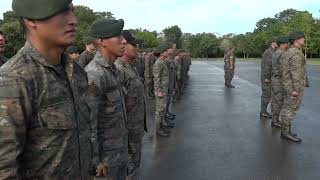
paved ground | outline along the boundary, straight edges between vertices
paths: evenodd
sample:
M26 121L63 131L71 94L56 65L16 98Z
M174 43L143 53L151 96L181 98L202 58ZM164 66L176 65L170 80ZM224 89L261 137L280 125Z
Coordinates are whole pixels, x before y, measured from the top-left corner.
M319 116L320 94L320 66L307 66L311 87L305 91L305 98L302 106L293 125L293 131L299 134L303 140L302 144L289 143L280 139L280 130L270 129L270 120L260 119L258 115L260 108L260 64L256 62L241 62L237 64L234 82L236 89L228 89L224 88L223 69L222 61L194 61L190 73L191 77L186 92L181 101L174 104L173 111L177 114L176 126L170 138L156 138L151 131L145 136L140 176L140 180L252 180L315 180L320 179L320 120ZM153 127L152 109L154 108L152 102L149 108L149 126Z

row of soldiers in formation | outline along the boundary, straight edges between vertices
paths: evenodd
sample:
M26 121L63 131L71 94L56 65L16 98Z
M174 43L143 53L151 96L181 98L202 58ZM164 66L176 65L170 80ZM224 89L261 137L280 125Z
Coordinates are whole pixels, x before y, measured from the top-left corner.
M281 138L294 142L300 143L302 141L297 134L291 131L291 125L294 118L302 103L305 87L309 87L309 83L306 71L306 60L302 51L305 41L305 34L300 31L290 32L288 36L281 36L276 39L274 38L269 40L270 47L263 54L261 66L261 85L262 89L261 102L261 109L260 116L267 118L272 118L271 126L275 128L282 128L281 134ZM266 109L270 101L272 113L270 116Z
M281 134L281 138L291 141L299 143L303 141L295 133L291 132L291 125L294 118L301 105L305 87L309 87L309 84L305 66L306 62L305 57L302 51L302 47L304 46L305 34L299 30L295 32L291 32L288 36L281 36L277 38L272 38L268 41L269 47L262 55L261 70L261 86L262 90L261 101L261 107L260 116L264 118L272 118L271 127L282 129ZM235 59L234 52L234 48L230 48L225 55L225 85L228 87L235 88L231 83L234 73L234 65ZM271 101L271 106L272 114L267 112L267 107Z
M143 52L144 60L136 60L138 45L136 40L129 31L123 30L124 20L99 19L93 22L90 28L90 38L85 40L86 50L77 59L77 53L72 53L72 48L68 48L75 40L75 29L77 21L73 13L73 5L71 0L13 0L12 5L13 11L18 18L26 38L26 43L9 61L0 56L5 62L0 69L0 179L93 179L93 177L110 180L117 180L134 179L140 163L141 155L142 139L146 128L146 95L151 99L155 96L156 104L156 134L165 137L169 136L169 129L175 125L172 121L175 115L169 112L169 107L174 93L179 99L188 76L188 72L191 62L187 52L175 47L174 43L162 43L150 52ZM0 51L3 52L4 42L3 33L0 34ZM144 71L138 68L144 64Z

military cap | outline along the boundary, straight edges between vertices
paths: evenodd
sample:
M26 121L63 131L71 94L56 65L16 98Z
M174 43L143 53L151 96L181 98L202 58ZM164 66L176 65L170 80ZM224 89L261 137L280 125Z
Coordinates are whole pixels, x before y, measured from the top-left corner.
M120 35L122 30L124 26L124 21L121 19L117 20L109 19L103 18L105 19L99 19L93 22L90 29L90 36L94 38L101 38L105 39L114 37Z
M28 19L39 20L46 19L66 10L67 10L69 5L72 1L73 0L13 0L12 3L12 8L14 12L17 17L22 17Z
M132 45L135 46L139 43L137 41L136 39L131 33L129 30L123 30L121 33L124 38L126 39L127 43Z
M273 37L272 37L268 40L268 44L273 43L271 42L276 42L277 40L277 38Z
M172 47L171 46L169 43L162 43L160 44L156 47L154 49L154 53L162 53L168 49Z
M279 36L277 39L277 44L288 43L289 41L288 37L286 36Z
M289 40L294 40L302 38L305 38L305 34L301 31L297 31L289 33L289 37L288 35Z
M79 53L78 50L78 48L77 47L72 45L72 46L67 47L65 51L67 54Z
M95 44L95 38L89 37L85 37L83 40L84 44L88 45L89 44Z

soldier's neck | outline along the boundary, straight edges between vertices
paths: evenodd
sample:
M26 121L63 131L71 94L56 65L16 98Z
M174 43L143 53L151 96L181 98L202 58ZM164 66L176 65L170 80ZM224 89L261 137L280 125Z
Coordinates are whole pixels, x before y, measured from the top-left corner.
M109 65L113 65L115 61L117 58L117 56L113 54L106 51L100 51L100 52L105 59Z
M123 57L121 58L124 63L126 64L130 64L130 63L133 59L128 57L124 55L125 56L121 56Z
M39 39L36 37L27 37L27 41L43 56L47 63L53 65L57 65L61 63L61 56L64 50L64 48L51 44L47 42L43 42Z

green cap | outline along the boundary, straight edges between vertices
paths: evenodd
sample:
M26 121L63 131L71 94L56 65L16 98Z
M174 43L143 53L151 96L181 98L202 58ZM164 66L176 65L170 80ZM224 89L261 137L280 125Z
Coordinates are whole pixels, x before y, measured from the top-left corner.
M136 39L131 33L129 30L123 30L121 33L124 38L126 39L127 43L132 45L135 46L139 43L137 41Z
M288 37L286 36L281 36L277 38L277 44L279 44L288 43L289 41Z
M72 45L73 46L68 46L70 47L66 48L65 52L68 54L79 53L78 50L78 48L76 46Z
M46 19L66 10L67 10L69 5L72 1L73 0L13 0L12 3L12 8L14 12L17 17L22 17L27 19L38 20Z
M277 38L273 37L272 37L268 40L268 44L272 43L277 41Z
M154 49L154 53L162 53L168 49L172 47L171 46L169 43L162 43L160 44L156 47Z
M301 31L297 31L289 33L289 37L288 35L289 40L294 40L302 38L305 38L305 34Z
M85 37L83 40L84 44L88 45L91 44L95 44L95 38L89 37Z
M101 38L105 39L114 37L120 35L122 30L124 26L124 21L121 19L117 20L109 19L99 19L95 21L94 21L90 29L90 36L96 38Z

